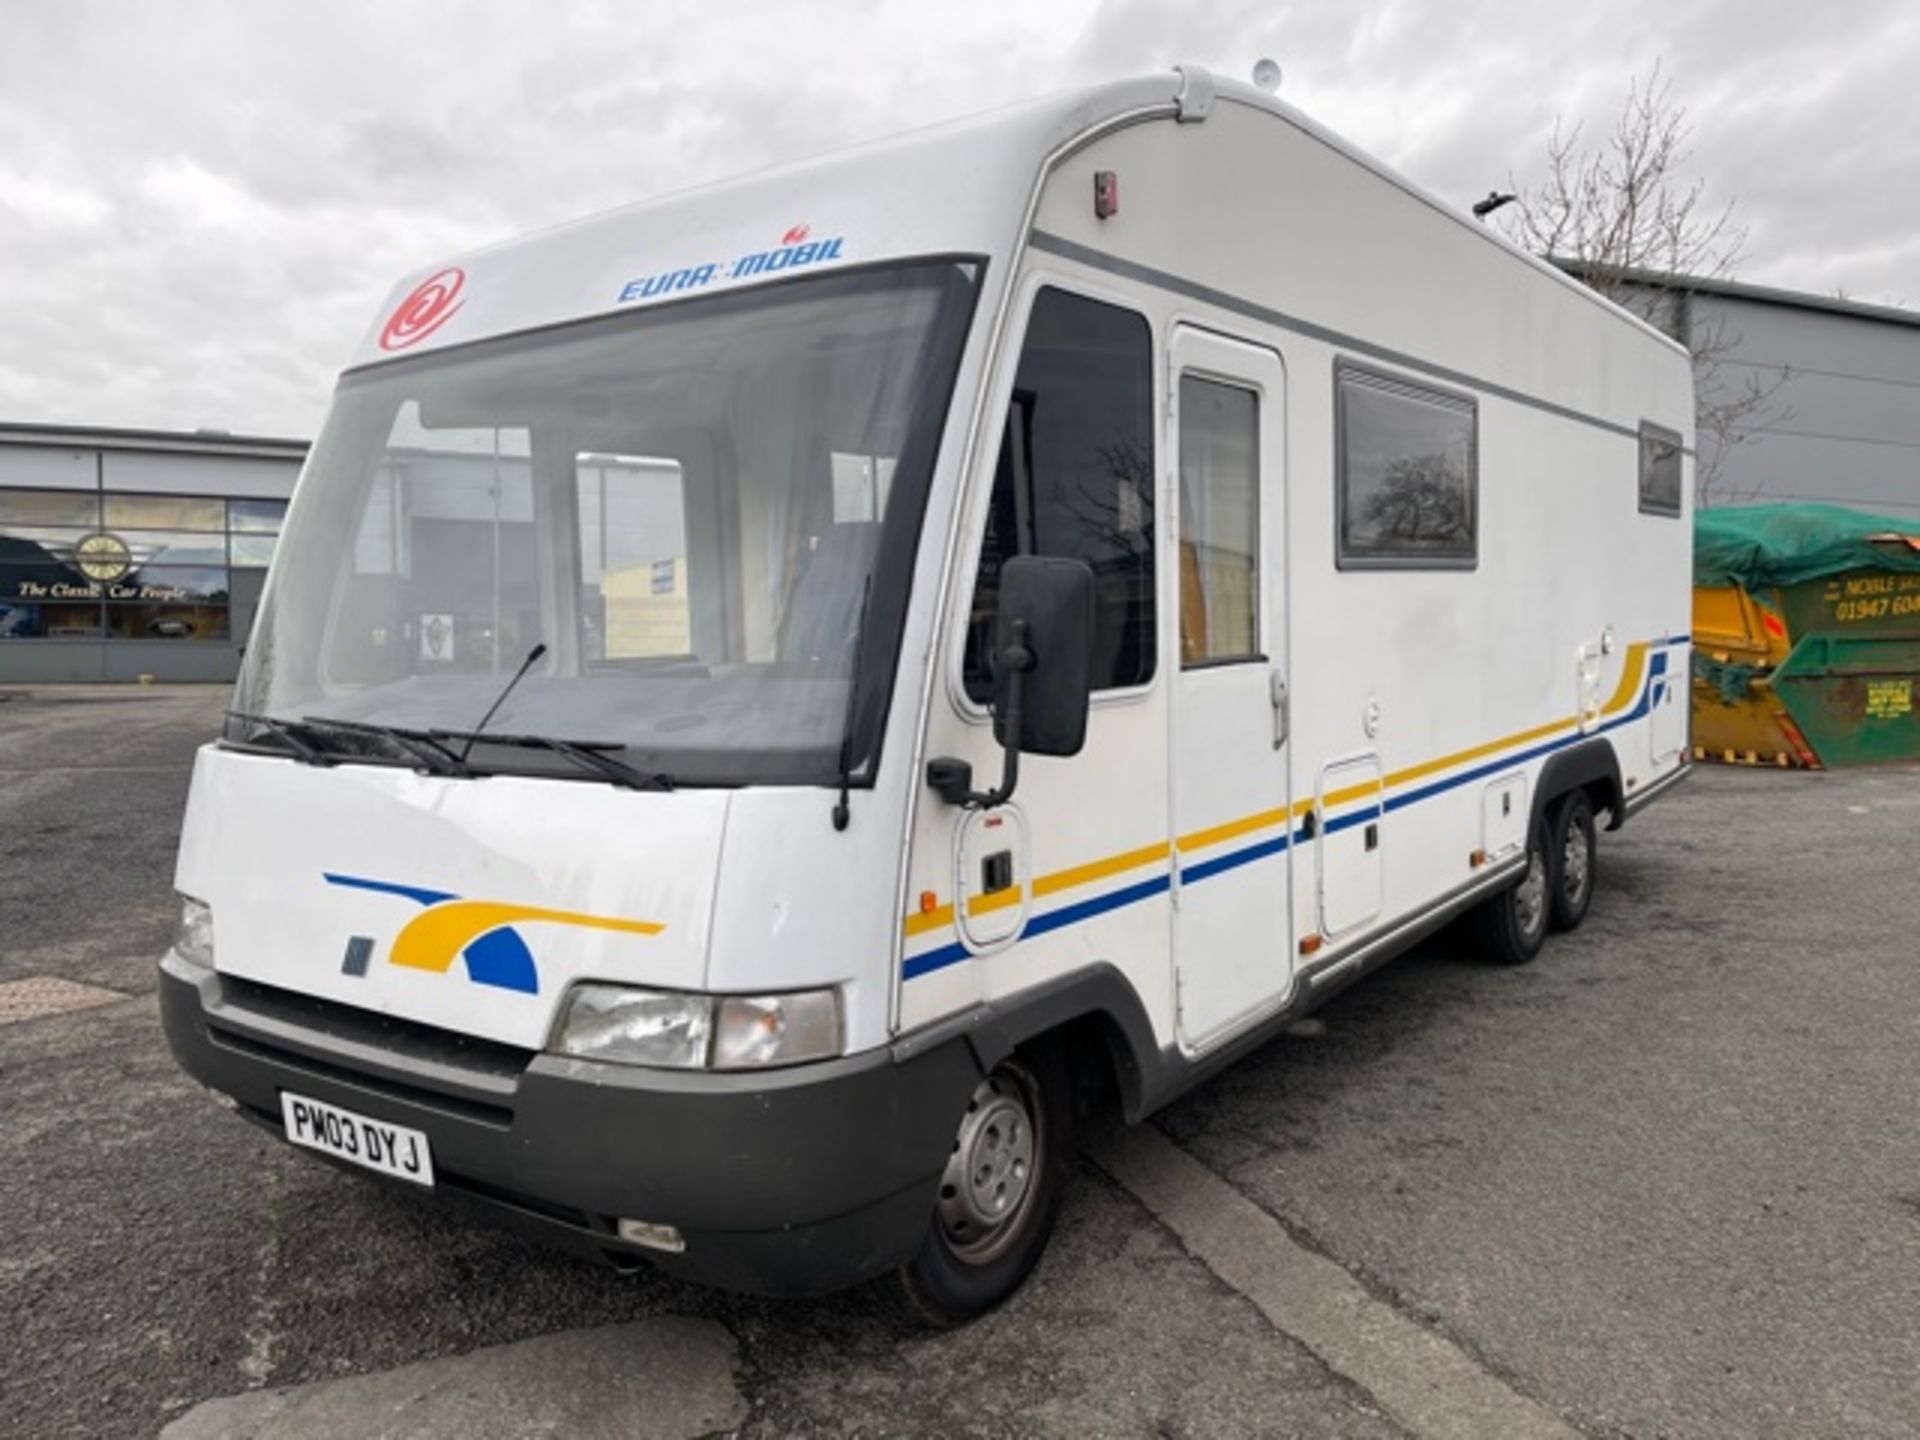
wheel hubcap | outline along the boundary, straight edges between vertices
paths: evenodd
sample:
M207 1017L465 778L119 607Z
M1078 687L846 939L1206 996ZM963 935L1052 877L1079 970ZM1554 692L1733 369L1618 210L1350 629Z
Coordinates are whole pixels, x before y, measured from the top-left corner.
M1514 900L1516 917L1524 934L1531 935L1538 929L1544 918L1546 891L1546 867L1544 853L1536 849L1530 852L1526 875L1516 890Z
M1577 905L1585 895L1589 875L1590 843L1584 828L1576 825L1570 828L1563 850L1562 863L1562 890L1565 897Z
M1030 1194L1035 1176L1037 1147L1032 1105L1023 1077L1007 1067L984 1080L974 1091L939 1187L939 1217L949 1244L960 1257L980 1264L996 1255L1012 1232Z

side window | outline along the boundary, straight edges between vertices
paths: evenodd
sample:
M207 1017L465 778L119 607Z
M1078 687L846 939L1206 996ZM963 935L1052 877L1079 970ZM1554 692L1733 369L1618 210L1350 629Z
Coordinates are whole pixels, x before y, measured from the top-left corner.
M1259 529L1258 397L1246 388L1186 374L1179 382L1180 610L1181 661L1184 668L1254 658L1258 652L1257 599L1257 556Z
M836 451L831 454L833 493L833 523L837 525L881 521L884 516L898 457L848 454Z
M1337 562L1340 569L1389 568L1473 568L1477 560L1477 408L1472 398L1434 390L1341 362L1336 367L1337 475L1338 507Z
M1084 559L1095 576L1096 626L1091 671L1095 690L1130 687L1149 681L1155 669L1154 474L1151 331L1143 315L1054 289L1042 289L1033 306L1003 435L969 622L964 668L966 693L984 705L993 695L991 656L1001 563L1023 553Z
M1681 473L1682 441L1677 433L1644 421L1640 427L1639 448L1639 509L1645 513L1674 517L1681 515Z
M591 663L617 664L622 661L688 656L692 650L689 598L689 550L681 466L671 458L588 452L575 457L582 593L583 656Z
M397 409L387 435L387 453L364 495L349 553L341 558L354 578L341 586L323 667L331 682L345 686L377 684L412 674L508 674L541 636L540 548L536 536L530 428L431 426L411 399Z

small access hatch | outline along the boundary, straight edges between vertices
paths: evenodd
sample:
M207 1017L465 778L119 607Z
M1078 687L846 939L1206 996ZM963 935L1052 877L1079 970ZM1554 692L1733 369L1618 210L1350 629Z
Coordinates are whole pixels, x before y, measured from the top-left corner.
M963 940L973 948L988 948L1011 940L1024 926L1030 898L1030 879L1025 818L1015 806L1005 805L982 811L969 811L959 827L956 842L956 917Z
M1491 781L1483 793L1482 847L1488 863L1496 863L1517 854L1524 848L1529 815L1525 774L1516 772Z
M1319 915L1321 933L1330 940L1360 927L1379 915L1383 901L1383 771L1377 755L1365 754L1330 763L1322 769L1316 789L1315 817L1317 832Z

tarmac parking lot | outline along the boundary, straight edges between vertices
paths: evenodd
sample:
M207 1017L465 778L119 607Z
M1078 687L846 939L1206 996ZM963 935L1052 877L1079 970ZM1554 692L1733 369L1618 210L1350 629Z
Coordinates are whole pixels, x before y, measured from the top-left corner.
M1464 937L1443 933L1134 1132L1092 1135L1059 1235L1030 1285L1003 1310L956 1334L912 1332L870 1291L809 1303L759 1302L590 1267L314 1162L228 1113L172 1066L153 1009L154 963L171 935L173 850L194 747L215 731L223 688L0 691L0 1414L0 1434L25 1436L658 1435L1913 1436L1920 1422L1920 770L1788 773L1708 768L1601 845L1599 892L1587 924L1517 971L1478 964Z

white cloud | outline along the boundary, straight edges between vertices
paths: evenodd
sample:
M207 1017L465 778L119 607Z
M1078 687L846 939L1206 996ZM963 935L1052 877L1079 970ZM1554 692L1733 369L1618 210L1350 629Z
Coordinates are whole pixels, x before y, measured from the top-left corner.
M166 6L69 0L11 14L0 75L0 418L312 433L335 372L394 277L433 258L619 204L1075 84L1192 59L1240 76L1264 53L1283 62L1286 96L1440 193L1463 203L1535 168L1555 114L1605 127L1633 78L1661 56L1696 125L1697 164L1716 195L1737 197L1751 231L1746 279L1873 298L1914 293L1920 130L1911 76L1920 53L1920 22L1891 0L1850 5L1845 25L1788 0L1632 0L1574 9L1492 0L1328 4L1321 0L1129 0L941 5L823 0L808 4L453 3L299 5L287 0L183 0Z
M0 168L0 212L7 212L15 225L32 225L50 234L94 229L105 223L111 213L111 206L105 197L88 186L61 181L56 177L27 174L17 170Z

